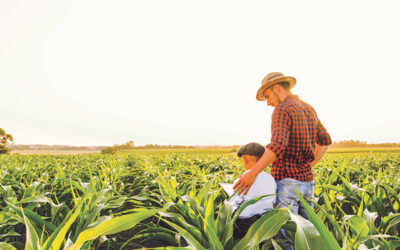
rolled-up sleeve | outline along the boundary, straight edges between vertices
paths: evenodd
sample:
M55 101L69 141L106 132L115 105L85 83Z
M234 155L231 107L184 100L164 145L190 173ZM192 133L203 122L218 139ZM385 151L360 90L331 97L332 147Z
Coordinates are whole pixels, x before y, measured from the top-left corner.
M327 131L326 129L318 119L317 134L317 136L316 141L318 145L325 146L331 145L332 143L330 135Z
M282 106L279 106L274 109L272 116L271 132L272 132L271 138L271 142L265 147L275 153L277 158L280 156L287 146L289 141L289 137L291 132L290 130L291 126L291 118Z

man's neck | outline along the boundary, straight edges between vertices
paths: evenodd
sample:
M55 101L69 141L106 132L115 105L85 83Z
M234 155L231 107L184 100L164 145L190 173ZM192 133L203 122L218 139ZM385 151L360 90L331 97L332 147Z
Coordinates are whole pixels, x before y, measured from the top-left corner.
M279 97L280 101L283 102L287 97L292 96L292 93L290 92L283 92Z

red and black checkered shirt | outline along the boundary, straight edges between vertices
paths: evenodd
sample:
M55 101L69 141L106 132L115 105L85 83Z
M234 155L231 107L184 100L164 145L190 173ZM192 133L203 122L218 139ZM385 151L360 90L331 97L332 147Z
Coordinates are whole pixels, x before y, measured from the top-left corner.
M275 153L277 158L272 165L271 174L277 182L284 178L291 178L305 182L313 181L313 174L311 168L311 162L316 158L314 156L316 144L323 145L330 145L332 142L329 134L319 120L314 109L308 104L302 101L296 96L290 95L284 101L278 104L275 108L272 115L272 135L271 142L266 147Z

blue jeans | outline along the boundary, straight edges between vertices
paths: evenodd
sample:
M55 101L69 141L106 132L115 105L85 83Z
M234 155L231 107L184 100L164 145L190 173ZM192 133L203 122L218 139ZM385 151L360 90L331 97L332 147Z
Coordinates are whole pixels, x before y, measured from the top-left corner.
M295 189L293 185L294 184L299 192L305 197L311 199L313 198L314 190L314 185L315 187L314 181L308 182L304 182L300 181L290 178L285 178L277 181L277 197L276 204L281 208L290 206L292 204L291 212L298 214L308 220L308 217L303 206L302 206L296 193ZM294 249L293 241L292 242L282 244L283 249L286 250ZM282 228L280 231L281 235L286 239L288 239L285 230ZM313 208L313 204L307 201L306 198L307 203Z
M305 218L308 219L308 217L305 212L304 208L301 204L295 190L293 183L297 189L303 196L309 199L313 199L314 189L314 185L315 187L314 181L308 182L304 182L300 181L290 178L285 178L277 181L277 204L282 208L287 207L292 203L292 212L296 213ZM307 201L307 199L306 200L311 207L313 207L313 204Z

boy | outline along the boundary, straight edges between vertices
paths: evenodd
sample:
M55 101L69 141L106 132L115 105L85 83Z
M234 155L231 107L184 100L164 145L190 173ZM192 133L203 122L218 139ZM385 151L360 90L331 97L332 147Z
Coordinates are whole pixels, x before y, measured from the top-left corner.
M236 227L234 231L234 239L242 238L247 232L250 226L259 218L264 214L274 208L275 198L275 194L261 199L255 203L248 206L241 212L236 222ZM241 194L241 195L236 194L228 201L235 203L237 209L246 202L263 195L270 195L276 193L276 182L272 176L264 172L260 172L257 176L253 184L246 195ZM236 155L242 158L243 165L247 172L249 170L254 166L264 153L265 147L257 143L250 143L240 148ZM238 181L238 179L234 182Z

